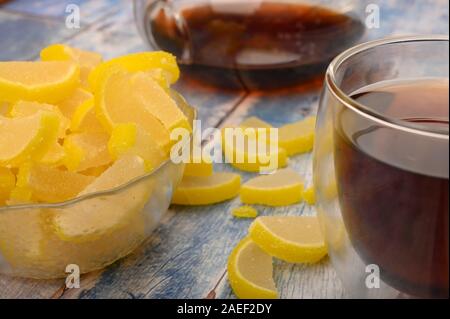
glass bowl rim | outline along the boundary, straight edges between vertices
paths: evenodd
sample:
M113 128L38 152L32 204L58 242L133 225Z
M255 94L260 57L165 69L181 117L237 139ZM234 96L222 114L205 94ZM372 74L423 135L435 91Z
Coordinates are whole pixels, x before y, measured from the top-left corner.
M123 190L130 188L144 180L148 179L157 174L167 166L171 164L180 165L173 163L169 156L169 158L160 164L160 165L149 172L134 178L125 183L115 187L105 190L90 193L75 197L64 201L52 203L37 203L9 205L0 206L0 214L4 213L8 211L28 209L59 209L74 205L80 202L90 199L103 196L111 196L119 193ZM174 90L172 90L172 94L176 94L178 98L182 98L185 105L191 111L193 116L192 120L193 124L198 115L196 108L191 105L184 100L183 96ZM191 132L190 138L192 138L192 134Z
M449 129L435 128L392 118L372 110L366 106L358 102L341 90L336 80L336 75L337 71L342 64L355 55L379 46L403 43L412 42L449 42L449 35L415 35L413 36L394 36L367 42L355 46L343 52L333 59L326 71L325 81L325 85L330 92L344 105L360 115L368 118L385 126L410 133L424 135L434 138L449 140Z

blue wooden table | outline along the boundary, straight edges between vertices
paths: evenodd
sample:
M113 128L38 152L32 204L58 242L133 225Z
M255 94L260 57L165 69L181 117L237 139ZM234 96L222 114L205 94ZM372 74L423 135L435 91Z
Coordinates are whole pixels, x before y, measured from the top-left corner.
M234 298L226 278L226 263L228 255L237 242L245 236L250 221L234 219L229 212L232 208L240 205L239 200L235 199L221 204L204 207L171 207L160 225L146 243L131 255L104 270L84 275L81 280L81 289L66 290L64 280L39 281L0 276L0 298L218 298ZM0 60L23 60L36 59L41 48L51 43L59 42L102 53L107 58L138 51L148 50L137 33L132 12L132 0L15 0L0 6ZM280 125L300 119L316 111L320 87L296 92L279 91L268 94L243 90L234 92L224 92L193 86L188 83L179 83L178 88L192 105L198 108L200 118L205 126L220 126L238 123L247 116L256 115L274 125ZM396 34L433 33L448 34L448 0L373 0L381 9L381 28L369 30L365 38L374 39ZM341 284L328 260L312 266L274 262L275 280L283 298L341 298L346 296ZM314 208L301 204L276 209L259 207L260 215L306 215L315 214ZM311 180L311 154L293 157L289 164L303 175L307 185ZM81 14L80 29L65 28L66 6L71 3L78 4ZM215 169L220 170L232 170L225 164ZM244 181L251 174L243 174Z

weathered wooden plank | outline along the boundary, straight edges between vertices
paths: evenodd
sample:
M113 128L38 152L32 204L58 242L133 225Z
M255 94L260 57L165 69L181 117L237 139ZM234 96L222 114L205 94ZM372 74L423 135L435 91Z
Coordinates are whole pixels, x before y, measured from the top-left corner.
M66 5L75 2L69 1L40 1L36 2L24 1L16 1L10 2L0 7L0 46L1 47L0 56L0 60L26 60L38 58L39 52L43 47L53 43L66 42L74 36L87 30L100 19L106 16L112 16L126 8L131 9L131 2L120 0L102 0L98 1L79 1L74 3L80 6L80 28L76 29L67 28L65 20L68 13L65 12Z
M65 28L63 23L50 20L42 20L33 18L25 17L19 14L7 13L0 11L0 60L27 60L32 58L38 54L41 48L46 46L52 43L57 42L74 34L76 32Z
M7 276L0 276L0 299L29 298L39 299L46 298L51 298L64 283L64 280L37 280L31 279L15 278Z
M103 19L75 37L67 42L70 45L84 49L94 51L100 53L106 59L122 55L127 53L143 51L147 50L147 48L142 40L138 35L134 20L131 3L131 1L125 3L121 2L113 7L111 12L105 15Z

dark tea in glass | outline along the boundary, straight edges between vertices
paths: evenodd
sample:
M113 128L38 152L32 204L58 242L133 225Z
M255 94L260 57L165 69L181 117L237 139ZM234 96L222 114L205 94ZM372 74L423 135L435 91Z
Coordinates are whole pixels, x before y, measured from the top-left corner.
M316 207L328 248L330 259L339 276L348 295L357 298L448 298L449 294L449 62L449 36L423 36L417 35L386 38L358 45L342 53L332 61L326 73L324 90L321 97L316 124L313 163Z
M377 264L381 270L381 278L399 290L412 296L425 297L448 297L449 238L448 225L449 205L448 148L445 148L442 139L424 144L419 142L414 134L400 134L396 131L381 125L366 122L350 115L345 108L338 116L340 125L335 133L335 150L334 154L339 197L344 222L353 245L358 253L365 262ZM395 81L378 84L363 88L351 96L356 101L390 118L419 125L424 128L448 130L449 102L448 80L430 79L426 80ZM417 155L421 151L424 155Z

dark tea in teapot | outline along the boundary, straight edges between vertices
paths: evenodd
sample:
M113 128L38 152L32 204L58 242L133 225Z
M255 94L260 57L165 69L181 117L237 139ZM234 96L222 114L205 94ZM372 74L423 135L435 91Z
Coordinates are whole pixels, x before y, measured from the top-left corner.
M338 12L331 9L311 4L286 2L249 2L239 1L216 2L212 1L205 4L179 9L176 15L164 6L148 8L146 21L148 21L146 28L147 35L158 48L174 53L179 58L184 76L217 86L232 88L242 86L249 89L282 88L297 85L316 76L321 77L331 59L344 50L356 43L364 33L364 24L356 14Z

